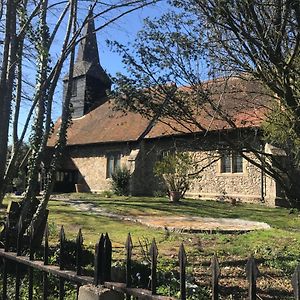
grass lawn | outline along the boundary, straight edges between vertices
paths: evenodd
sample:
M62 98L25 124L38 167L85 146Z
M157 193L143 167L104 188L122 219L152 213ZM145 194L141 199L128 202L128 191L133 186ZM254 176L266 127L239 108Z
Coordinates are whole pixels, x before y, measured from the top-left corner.
M102 232L108 232L112 240L118 258L124 257L123 246L129 231L132 236L133 242L136 247L133 252L141 257L142 249L146 249L153 238L157 241L161 259L176 258L179 246L182 241L187 251L189 266L189 271L193 273L199 285L207 285L209 281L209 269L210 259L214 252L218 255L221 267L221 284L224 289L224 294L240 295L246 288L246 282L244 268L246 261L250 254L254 255L258 262L261 275L258 285L260 299L292 299L290 279L292 273L299 260L300 240L300 217L297 211L290 214L289 209L279 208L269 208L263 205L243 204L232 206L230 203L184 199L179 205L170 204L166 198L132 197L117 197L107 198L94 194L71 194L67 195L57 195L57 200L51 200L49 205L50 211L49 219L51 239L53 243L57 241L60 226L64 225L67 238L75 238L79 228L83 230L84 242L87 247L93 247ZM81 211L71 205L67 204L68 199L92 202L93 206L100 208L107 212L128 216L151 215L163 216L172 215L184 216L189 215L204 217L240 218L248 220L267 222L272 228L268 230L260 230L242 234L192 234L171 232L147 227L137 223L118 220L86 211ZM227 299L241 299L237 295Z

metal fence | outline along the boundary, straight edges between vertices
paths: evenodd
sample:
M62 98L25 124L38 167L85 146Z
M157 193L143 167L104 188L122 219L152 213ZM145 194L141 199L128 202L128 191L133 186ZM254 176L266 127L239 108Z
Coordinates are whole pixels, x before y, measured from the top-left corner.
M43 260L39 260L35 259L35 251L32 244L32 239L29 235L29 247L25 248L19 229L15 239L16 251L11 251L12 248L10 244L14 237L10 236L7 229L5 235L4 248L0 248L0 256L3 262L2 268L3 272L2 276L3 280L2 300L8 299L7 293L8 289L8 263L11 261L15 262L14 282L14 289L15 299L20 299L20 295L21 279L22 275L20 270L26 266L28 275L28 300L33 299L33 278L34 272L41 272L43 279L43 299L47 299L50 295L49 286L49 274L56 276L59 280L59 299L64 299L65 295L65 285L66 281L73 283L78 295L79 287L86 284L102 285L110 289L113 289L126 295L126 299L150 299L171 300L176 298L157 295L157 266L158 250L154 239L149 250L150 263L150 289L134 288L132 280L133 271L132 264L132 257L133 243L129 233L125 244L126 260L125 266L126 270L125 282L111 282L112 260L112 245L108 234L102 235L96 245L94 259L94 276L84 276L82 264L83 258L83 238L80 229L76 239L76 263L75 270L71 271L66 269L66 259L69 255L67 247L64 229L61 227L59 239L59 266L49 265L49 244L48 242L49 232L47 224L44 235L43 252ZM257 266L253 257L250 257L246 265L246 276L248 280L248 296L251 300L256 299L256 283L259 272ZM178 258L180 281L180 299L187 299L186 286L186 272L187 258L183 243L179 249ZM215 300L219 299L220 293L219 285L220 269L218 260L215 255L211 260L211 299ZM300 299L300 264L295 270L292 279L292 283L295 299ZM27 255L22 255L25 251Z

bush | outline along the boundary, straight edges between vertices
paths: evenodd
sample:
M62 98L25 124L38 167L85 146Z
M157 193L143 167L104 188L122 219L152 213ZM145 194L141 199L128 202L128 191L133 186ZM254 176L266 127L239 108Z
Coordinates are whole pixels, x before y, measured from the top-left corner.
M129 195L129 189L130 179L131 175L129 169L125 168L127 167L121 167L123 168L118 168L112 175L112 188L113 192L117 195Z
M193 168L194 164L192 157L189 153L181 152L174 152L176 153L171 153L165 156L161 161L157 161L155 165L154 170L155 175L160 177L163 179L168 190L169 196L176 191L179 195L179 198L183 197L186 191L189 187L190 181L192 177L189 172Z

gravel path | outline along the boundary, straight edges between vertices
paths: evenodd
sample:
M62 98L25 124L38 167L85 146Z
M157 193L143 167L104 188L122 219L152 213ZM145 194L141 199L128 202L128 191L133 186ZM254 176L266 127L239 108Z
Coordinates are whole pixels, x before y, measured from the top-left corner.
M272 228L267 223L251 221L241 219L221 218L209 218L189 216L163 216L159 217L155 216L135 216L135 217L116 214L109 212L104 209L94 205L93 202L75 199L70 199L66 200L65 198L57 199L69 205L82 212L89 212L93 214L126 221L137 222L150 227L159 228L171 231L188 232L229 233L241 233L255 230L268 229Z

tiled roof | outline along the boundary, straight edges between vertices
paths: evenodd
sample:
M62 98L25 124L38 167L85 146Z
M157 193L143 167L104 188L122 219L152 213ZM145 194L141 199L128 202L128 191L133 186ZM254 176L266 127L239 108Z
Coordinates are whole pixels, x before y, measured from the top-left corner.
M114 101L110 100L98 107L81 118L74 119L72 124L68 131L68 145L79 145L99 143L137 141L142 135L146 138L154 138L185 133L199 132L204 131L194 125L185 123L179 124L173 120L165 119L157 122L149 129L151 122L137 113L116 111L114 107ZM210 88L211 97L216 105L220 105L227 113L234 122L237 128L258 127L264 118L268 108L265 103L270 103L270 97L261 92L263 88L257 82L249 81L243 81L237 78L232 78L225 82L227 86L225 93L224 90L225 80L222 79L212 82L203 83ZM222 119L212 110L210 106L206 106L205 112L203 108L196 117L197 121L205 128L209 131L230 129L232 126ZM55 133L49 139L48 145L53 146L56 140ZM59 129L60 120L57 121L54 132Z
M68 131L67 145L74 145L115 142L124 141L136 141L140 136L148 125L149 121L137 114L129 112L127 114L113 109L113 105L109 100L103 104L82 117L74 119L72 124ZM56 122L54 132L48 142L48 146L54 146L56 139L56 134L60 125L61 121L60 119Z

